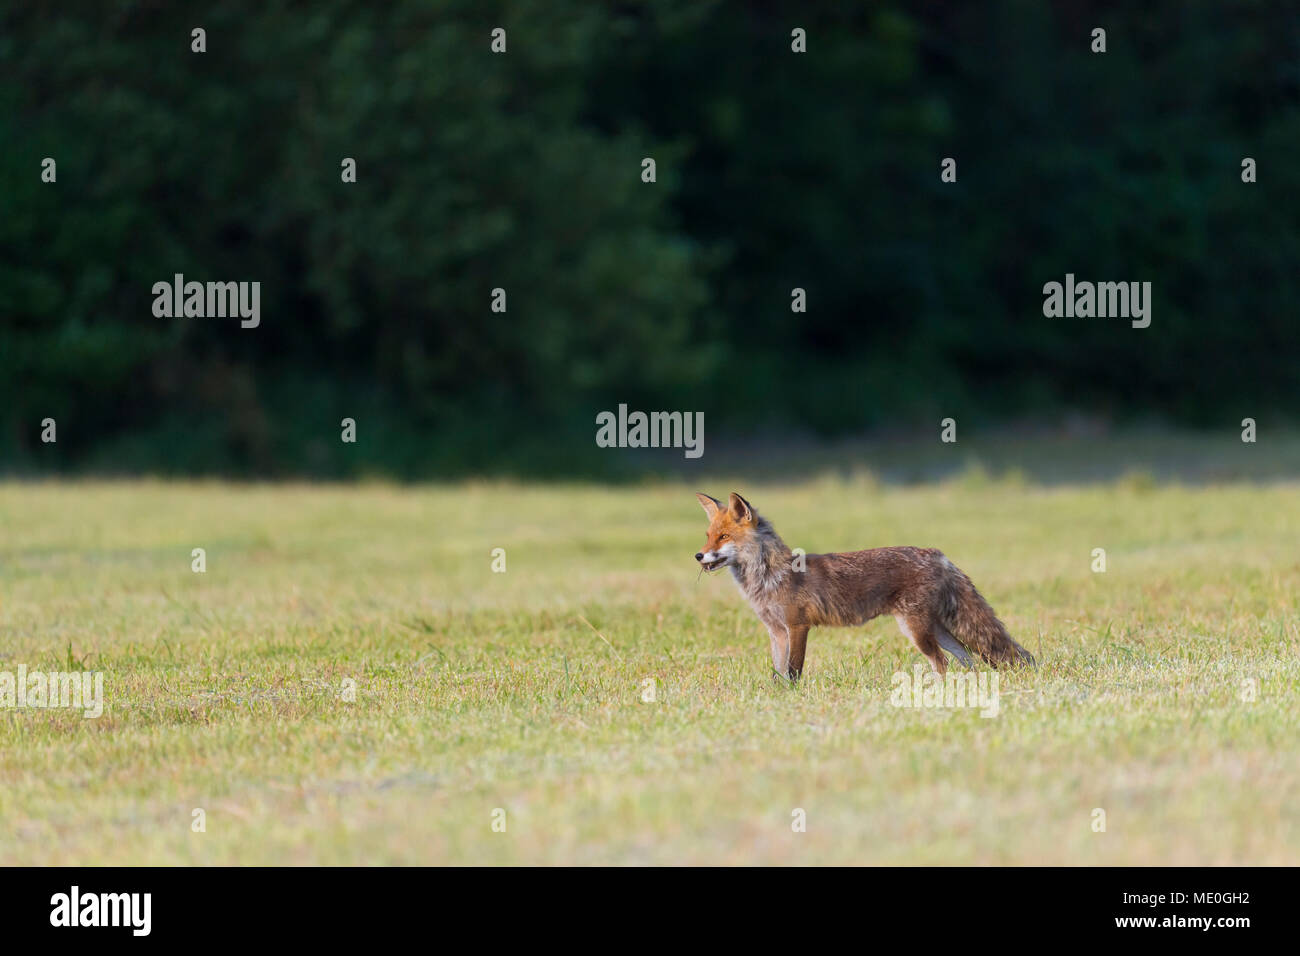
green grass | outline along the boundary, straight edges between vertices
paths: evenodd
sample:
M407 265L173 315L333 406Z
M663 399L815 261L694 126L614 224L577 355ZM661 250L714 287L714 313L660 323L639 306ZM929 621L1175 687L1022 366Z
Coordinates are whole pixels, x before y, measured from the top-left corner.
M65 710L0 710L0 864L604 863L1205 864L1300 862L1300 486L1235 482L1190 489L1142 478L1050 488L975 472L936 485L880 486L866 476L771 485L699 483L714 495L742 489L793 546L821 552L900 543L940 547L969 574L1042 667L1000 675L1001 713L892 707L891 676L922 661L888 617L858 629L813 631L804 681L794 690L770 682L766 635L726 576L698 578L692 558L705 529L691 482L613 488L482 484L447 486L245 486L135 482L0 484L0 670L92 668L105 672L106 712L96 721ZM194 547L207 549L207 573L189 570ZM1091 572L1095 547L1107 549L1108 572ZM506 548L507 572L490 570L495 547ZM793 809L807 811L807 832L791 832ZM493 809L506 810L506 833L492 832ZM1093 808L1106 810L1106 833L1093 832ZM193 809L206 811L206 832L191 831ZM645 680L655 680L656 701L641 701ZM1257 700L1243 701L1244 681L1257 682ZM345 679L356 681L355 703L343 697Z

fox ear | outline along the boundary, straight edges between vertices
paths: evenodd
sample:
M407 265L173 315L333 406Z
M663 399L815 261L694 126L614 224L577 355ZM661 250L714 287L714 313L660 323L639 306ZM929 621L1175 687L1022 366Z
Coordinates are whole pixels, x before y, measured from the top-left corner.
M734 492L730 494L729 505L732 514L737 521L742 522L751 522L754 518L754 511L752 507L742 496Z
M702 493L697 493L696 496L711 521L721 508L720 503L711 497Z

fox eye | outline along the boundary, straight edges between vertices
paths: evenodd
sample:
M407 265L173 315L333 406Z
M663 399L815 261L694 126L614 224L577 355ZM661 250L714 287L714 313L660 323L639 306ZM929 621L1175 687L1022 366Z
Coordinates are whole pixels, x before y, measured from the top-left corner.
M718 540L724 540L729 538L729 535L726 533L722 533L721 535L720 533Z

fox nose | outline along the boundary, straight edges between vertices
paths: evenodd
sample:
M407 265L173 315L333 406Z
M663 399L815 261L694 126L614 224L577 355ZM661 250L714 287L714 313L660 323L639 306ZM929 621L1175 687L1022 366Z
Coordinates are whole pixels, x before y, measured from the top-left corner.
M696 561L701 561L703 558L703 552L698 552L695 556Z

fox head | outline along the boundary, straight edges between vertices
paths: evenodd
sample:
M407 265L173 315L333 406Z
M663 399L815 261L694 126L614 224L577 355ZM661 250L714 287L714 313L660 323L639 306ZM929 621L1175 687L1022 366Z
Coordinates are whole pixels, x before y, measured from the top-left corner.
M705 549L696 553L695 557L705 571L714 571L736 563L740 555L746 552L752 546L759 519L753 508L742 496L733 492L726 507L708 495L697 493L697 497L709 518Z

